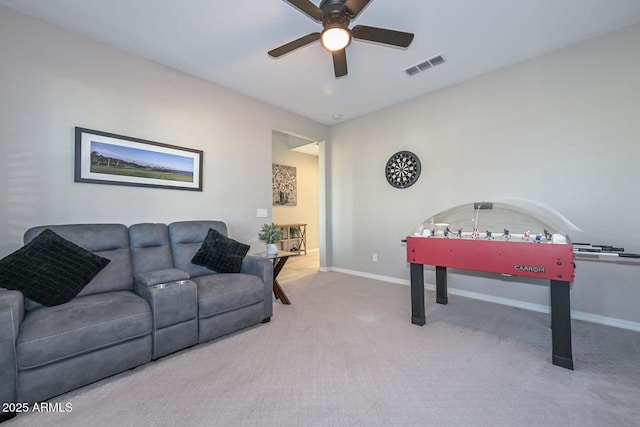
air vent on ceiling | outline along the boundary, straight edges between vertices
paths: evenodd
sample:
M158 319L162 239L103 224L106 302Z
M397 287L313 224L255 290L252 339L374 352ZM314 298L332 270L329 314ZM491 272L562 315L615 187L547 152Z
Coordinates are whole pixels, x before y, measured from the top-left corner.
M413 76L419 73L419 72L427 70L441 64L445 62L445 60L441 53L420 63L405 69L404 71L408 76Z
M406 69L405 72L410 76L412 76L420 72L420 69L416 66Z

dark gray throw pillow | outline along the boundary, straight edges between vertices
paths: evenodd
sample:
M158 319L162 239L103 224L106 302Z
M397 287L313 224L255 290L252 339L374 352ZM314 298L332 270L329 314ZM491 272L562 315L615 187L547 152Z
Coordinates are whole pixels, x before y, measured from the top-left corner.
M46 306L55 306L71 301L111 260L99 256L63 238L49 229L45 229L28 244L4 258L0 262L0 286L8 289L21 291L25 297Z
M250 246L239 242L224 235L213 229L209 229L208 233L200 248L191 261L194 264L200 265L219 273L236 273L240 272L243 259L250 248Z

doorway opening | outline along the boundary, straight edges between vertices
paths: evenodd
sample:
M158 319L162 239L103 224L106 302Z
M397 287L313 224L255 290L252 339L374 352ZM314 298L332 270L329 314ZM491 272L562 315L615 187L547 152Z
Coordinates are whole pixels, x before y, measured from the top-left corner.
M286 231L279 249L299 252L300 256L290 257L286 266L280 274L279 279L285 281L317 272L323 264L323 240L325 225L325 216L320 214L324 211L324 173L323 160L324 142L311 140L300 136L274 130L272 134L272 166L273 174L272 197L272 221L282 227Z

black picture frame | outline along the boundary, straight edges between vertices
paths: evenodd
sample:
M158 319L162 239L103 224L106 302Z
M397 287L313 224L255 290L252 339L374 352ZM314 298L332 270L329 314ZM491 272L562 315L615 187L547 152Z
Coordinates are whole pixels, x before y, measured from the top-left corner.
M202 191L203 151L90 129L75 127L75 151L74 182L113 185L160 188L193 191Z

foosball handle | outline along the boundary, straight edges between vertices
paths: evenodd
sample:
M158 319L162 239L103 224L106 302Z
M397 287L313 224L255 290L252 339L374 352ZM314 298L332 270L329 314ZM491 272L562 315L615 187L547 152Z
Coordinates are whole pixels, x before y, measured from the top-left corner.
M619 252L618 257L625 258L640 258L640 254L626 253L620 253Z

